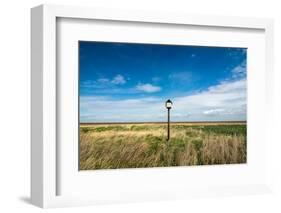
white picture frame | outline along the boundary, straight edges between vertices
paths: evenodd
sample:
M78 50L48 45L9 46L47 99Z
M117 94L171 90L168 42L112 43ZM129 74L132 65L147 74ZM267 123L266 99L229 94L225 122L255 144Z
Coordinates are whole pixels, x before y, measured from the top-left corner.
M102 203L135 202L150 200L180 199L189 197L242 194L248 194L270 192L271 176L269 155L271 139L273 112L273 97L271 93L273 89L273 21L269 19L206 16L198 15L156 13L144 11L129 11L68 6L42 5L31 9L31 39L32 43L31 50L32 61L31 65L32 81L31 95L32 99L31 108L31 197L32 203L43 208L69 206L98 204ZM259 136L265 139L262 145L265 162L262 168L256 168L256 172L250 175L262 174L262 178L258 178L252 183L242 181L231 184L227 183L208 186L208 183L201 187L199 183L194 182L194 188L187 185L181 188L177 185L169 185L166 180L159 183L158 187L150 191L144 187L142 193L130 185L130 191L124 191L117 189L111 192L105 188L98 188L95 195L83 194L87 189L78 194L59 194L59 186L64 179L60 179L61 168L58 161L60 153L57 146L58 134L57 130L58 112L58 97L57 93L60 82L57 78L58 22L59 18L68 19L112 21L151 24L171 27L176 26L195 26L230 30L257 30L263 32L264 50L264 68L261 68L261 74L265 79L259 78L266 86L259 89L264 95L260 112L264 115L258 120L256 128L262 120L266 128L265 134ZM180 168L181 171L173 169L156 169L134 171L134 177L148 176L152 179L160 175L165 177L168 173L171 179L175 179L177 174L181 174L188 168ZM229 168L227 172L248 171L242 166ZM192 177L192 173L205 174L204 171L194 169L188 172ZM123 170L119 178L125 178L131 171ZM258 80L251 82L251 87L259 86ZM117 176L116 170L114 174L107 174L106 179ZM104 171L99 171L100 178L97 180L102 181ZM89 171L82 175L90 177ZM215 170L219 172L220 168L210 168ZM75 182L71 182L75 191ZM70 181L75 181L75 178L70 178ZM192 178L197 180L196 175ZM124 193L121 197L119 193ZM207 168L203 170L211 170Z

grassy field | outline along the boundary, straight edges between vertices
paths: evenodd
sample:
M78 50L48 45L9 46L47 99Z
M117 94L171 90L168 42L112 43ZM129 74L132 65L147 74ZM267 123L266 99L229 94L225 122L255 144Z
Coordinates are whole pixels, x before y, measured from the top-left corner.
M230 164L246 163L246 123L171 123L171 137L169 141L166 140L167 130L166 124L156 123L146 123L144 124L84 124L80 125L80 170L105 169L128 168L161 167L197 165Z

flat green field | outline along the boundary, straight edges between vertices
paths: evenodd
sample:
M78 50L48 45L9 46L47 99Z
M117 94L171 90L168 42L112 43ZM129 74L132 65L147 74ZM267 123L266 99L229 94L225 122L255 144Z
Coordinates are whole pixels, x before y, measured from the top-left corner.
M80 124L80 170L106 169L129 168L162 167L223 164L233 164L246 163L247 156L246 147L246 123L172 123L170 132L171 136L169 141L167 141L167 126L163 123L123 124Z

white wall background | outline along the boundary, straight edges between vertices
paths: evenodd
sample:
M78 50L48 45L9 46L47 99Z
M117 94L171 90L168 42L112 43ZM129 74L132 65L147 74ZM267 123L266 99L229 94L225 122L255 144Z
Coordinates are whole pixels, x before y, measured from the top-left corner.
M166 12L182 12L194 14L207 14L256 17L269 17L275 19L275 92L275 97L279 98L275 105L276 111L275 122L277 129L281 130L278 126L281 113L281 76L280 72L281 64L279 59L281 54L281 3L277 0L234 0L230 1L222 0L174 0L170 1L160 0L83 0L77 2L73 0L40 1L35 0L10 0L1 2L0 13L0 24L1 28L0 37L0 92L1 96L0 113L0 161L1 165L0 182L0 212L7 212L17 211L26 212L36 212L41 210L29 204L30 172L30 70L30 8L43 3L67 4L85 6L107 7L129 9L150 10ZM274 150L272 167L274 171L274 193L270 195L213 198L209 199L205 198L180 201L115 205L86 207L67 209L70 212L82 211L87 212L167 212L180 212L184 211L195 212L264 212L280 212L281 188L281 156L278 151L281 150L281 141L274 141L272 145ZM65 209L46 210L59 213Z

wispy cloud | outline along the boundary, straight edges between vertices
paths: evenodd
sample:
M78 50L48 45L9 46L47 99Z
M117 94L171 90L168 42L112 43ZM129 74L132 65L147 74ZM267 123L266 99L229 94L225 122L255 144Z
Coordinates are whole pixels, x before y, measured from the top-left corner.
M211 110L207 110L203 112L203 114L208 115L221 115L224 111L225 113L225 109L209 109Z
M245 56L247 53L247 48L227 48L231 51L228 51L228 55L234 58L240 58L241 56Z
M231 71L233 79L234 78L244 78L246 75L246 60L245 60L241 62L242 63L232 69Z
M221 109L212 109L204 111L203 114L207 116L220 116L218 117L225 116L230 116L241 115L245 114L246 110L246 105L244 105L239 108Z
M85 81L81 84L81 88L86 90L92 94L105 94L110 95L119 94L136 94L149 93L153 93L161 91L162 87L158 86L148 83L142 84L144 83L139 83L135 85L124 87L119 87L122 85L126 83L126 81L124 77L120 75L116 75L112 80L107 78L101 78L94 81Z
M169 79L173 81L178 84L179 83L187 83L193 81L191 80L195 80L194 77L191 72L185 71L181 72L176 72L172 74L169 75Z
M190 112L192 116L193 120L231 120L246 120L246 79L239 79L241 80L229 81L224 81L217 85L209 87L208 90L184 97L180 97L175 99L174 104L178 106L175 110L182 111L186 110Z
M100 78L96 80L90 80L84 81L81 83L81 87L83 88L87 88L100 89L108 88L112 87L116 85L122 85L126 83L125 77L119 74L117 75L111 79L107 78Z
M96 81L102 84L105 84L110 82L110 80L106 78L101 78Z
M246 118L246 79L241 79L237 80L220 82L220 84L209 87L207 90L189 95L177 97L172 98L174 104L171 113L171 121L192 121L245 120ZM165 100L153 97L134 99L115 100L109 97L81 97L80 101L81 117L82 121L104 122L139 121L165 121L166 117L166 109L164 105ZM151 88L152 84L149 87L151 92Z
M136 87L137 90L142 91L148 93L152 93L157 92L161 90L161 87L152 85L153 84L146 83L148 84L138 84Z
M121 74L117 75L113 78L111 82L114 84L118 85L121 84L121 85L126 83L126 82L125 78L121 75L119 75Z

